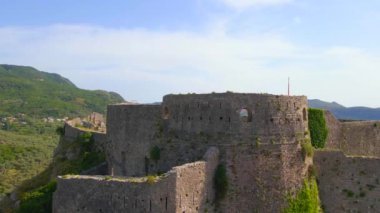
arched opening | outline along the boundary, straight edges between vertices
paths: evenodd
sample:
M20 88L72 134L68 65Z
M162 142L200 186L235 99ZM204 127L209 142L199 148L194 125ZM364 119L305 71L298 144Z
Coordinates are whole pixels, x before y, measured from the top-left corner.
M303 120L306 121L307 119L307 113L306 108L303 108Z
M246 122L251 122L252 120L252 113L249 109L245 108L243 108L239 110L239 116L241 121Z
M169 119L169 115L170 115L168 107L165 106L163 110L163 119Z

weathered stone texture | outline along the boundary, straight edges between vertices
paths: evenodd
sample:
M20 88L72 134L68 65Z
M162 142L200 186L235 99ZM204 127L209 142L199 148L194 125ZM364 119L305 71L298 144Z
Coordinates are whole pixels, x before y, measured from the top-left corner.
M199 212L210 211L213 207L214 197L213 180L215 168L219 162L226 165L229 185L227 196L220 204L218 212L279 212L286 204L285 196L289 192L293 192L302 185L302 180L307 170L307 166L301 154L300 141L304 140L308 129L307 100L305 96L279 96L264 94L246 94L224 93L225 94L179 95L166 95L161 105L112 105L108 107L107 120L107 137L106 152L110 175L134 177L157 173L167 172L167 176L154 185L99 180L89 178L59 179L54 203L56 212L62 212L66 208L71 212L78 209L85 211L95 211L111 209L107 212L118 212L125 211L123 206L127 205L128 212L149 212L152 204L152 212L166 212L161 205L161 198L167 196L170 204L169 212ZM218 149L219 161L201 161L205 152L209 157L212 149ZM152 159L151 152L155 146L160 149L159 159ZM134 210L128 202L138 202L139 207ZM81 186L75 190L76 184ZM62 204L55 200L63 200ZM124 205L124 199L129 201ZM90 186L88 190L84 186ZM130 197L136 197L137 201Z
M326 120L329 131L329 135L327 141L326 148L342 150L346 155L361 156L376 157L380 157L380 121L366 121L344 122L339 122L330 112L326 112L325 115Z
M58 187L54 195L53 212L57 213L62 212L157 212L176 212L180 213L185 212L193 213L198 212L203 212L212 208L208 199L213 199L215 192L212 186L213 174L219 160L218 158L219 152L216 148L210 148L205 157L205 161L200 161L176 167L167 173L155 183L149 183L145 181L139 182L132 182L126 178L112 178L108 180L104 177L98 176L80 176L58 177Z
M319 191L322 205L326 213L345 212L378 212L380 208L380 159L373 158L353 157L347 157L340 151L316 151L314 158L314 163L316 167L318 178Z

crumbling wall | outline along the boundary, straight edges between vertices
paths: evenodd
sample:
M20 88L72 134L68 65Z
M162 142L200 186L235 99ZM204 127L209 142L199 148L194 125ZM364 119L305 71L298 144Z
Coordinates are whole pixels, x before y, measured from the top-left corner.
M352 157L347 157L340 151L316 151L314 158L314 162L317 172L319 192L323 208L325 212L377 212L380 208L380 169L380 159L374 158Z
M205 157L205 161L200 161L176 167L167 173L156 182L152 183L145 178L133 178L90 176L74 176L58 177L58 184L53 200L53 212L57 213L62 212L136 212L187 212L191 213L200 212L211 210L211 206L207 198L212 199L215 192L212 187L213 174L218 163L218 159L219 151L215 148L210 148Z
M64 127L64 134L62 138L61 139L62 143L67 142L75 142L78 138L79 137L87 132L89 132L92 134L93 146L95 150L102 152L106 151L105 150L107 138L105 133L98 132L92 131L87 131L74 127L71 122L65 122Z
M224 93L223 94L179 95L171 95L165 96L161 105L112 105L108 107L107 121L108 133L108 162L110 166L109 174L128 176L138 176L160 172L166 172L172 167L199 160L210 146L216 146L222 151L224 145L245 143L254 144L258 139L261 144L284 143L296 140L297 135L303 135L307 128L307 97L281 96L262 94L246 94ZM150 152L154 147L159 147L161 155L159 160L150 158Z

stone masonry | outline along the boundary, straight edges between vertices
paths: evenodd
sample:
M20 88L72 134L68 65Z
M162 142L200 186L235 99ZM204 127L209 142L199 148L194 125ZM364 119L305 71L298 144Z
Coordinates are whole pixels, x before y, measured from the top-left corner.
M53 212L60 212L209 212L215 208L221 212L280 212L286 205L286 194L293 193L300 187L307 172L308 164L302 154L300 144L308 134L307 98L303 96L280 96L265 94L242 94L227 93L175 95L166 95L160 105L147 105L127 104L109 105L107 115L107 133L106 154L109 176L68 176L58 178L58 188L54 195ZM215 191L213 180L217 164L225 165L228 182L228 189L226 197L216 203L214 199ZM147 175L160 174L154 183L149 183ZM153 157L152 150L159 150L159 156Z

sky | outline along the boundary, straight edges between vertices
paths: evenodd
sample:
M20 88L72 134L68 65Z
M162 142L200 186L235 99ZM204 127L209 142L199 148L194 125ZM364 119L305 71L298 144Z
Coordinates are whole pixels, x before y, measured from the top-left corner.
M177 0L48 0L0 0L0 63L32 66L40 70L57 73L69 79L79 87L86 89L101 89L118 92L127 100L145 103L160 101L164 94L226 92L224 91L259 93L286 94L288 77L290 77L292 95L305 95L312 99L318 98L327 101L335 101L346 106L359 106L380 107L380 0L357 1L351 0Z

